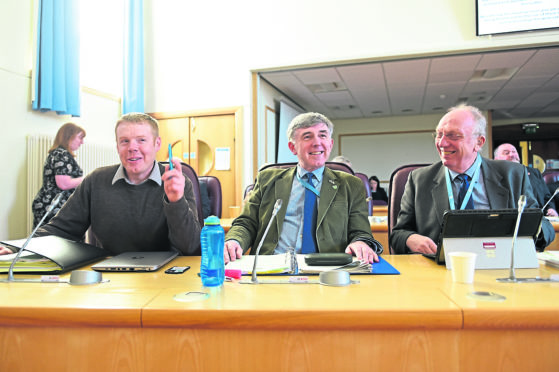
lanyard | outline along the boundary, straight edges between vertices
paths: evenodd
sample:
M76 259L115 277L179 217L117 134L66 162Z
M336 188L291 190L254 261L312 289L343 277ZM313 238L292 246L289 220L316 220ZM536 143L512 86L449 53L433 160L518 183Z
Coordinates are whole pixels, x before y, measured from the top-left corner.
M303 187L311 191L318 197L320 197L320 192L312 185L305 179L304 179L298 175L300 174L297 173L297 178L300 183L301 183Z
M481 160L479 155L474 164L474 172L472 178L472 180L466 193L460 209L464 209L466 206L478 181L480 172ZM455 209L455 205L453 191L450 179L450 171L446 167L445 177L450 208L453 210Z

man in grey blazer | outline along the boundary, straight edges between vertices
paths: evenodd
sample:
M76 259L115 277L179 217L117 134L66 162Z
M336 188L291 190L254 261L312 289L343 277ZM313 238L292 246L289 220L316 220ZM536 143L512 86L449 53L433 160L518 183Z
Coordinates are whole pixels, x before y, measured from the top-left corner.
M414 253L435 253L445 210L466 208L471 199L474 209L493 209L516 208L520 195L526 195L527 201L526 208L538 208L537 203L533 195L532 188L524 166L510 162L490 160L482 157L479 153L486 140L486 120L482 113L474 106L460 105L450 109L437 126L435 136L435 145L442 161L426 167L417 169L410 173L401 202L401 210L390 237L390 244L397 254ZM555 232L548 220L544 218L542 222L542 230L535 245L542 249L554 240ZM457 177L465 173L471 178L463 202L457 205L462 181Z
M325 167L333 145L332 133L333 125L326 116L316 113L300 114L292 120L287 130L289 150L298 157L298 166L287 169L270 169L259 172L254 188L239 217L235 219L226 237L224 253L225 262L234 261L250 248L258 245L270 220L276 200L281 199L283 203L261 247L260 254L286 253L287 248L293 247L297 253L301 253L303 244L303 212L305 193L310 189L319 194L316 214L316 229L313 234L317 252L344 252L353 254L358 258L371 262L379 260L377 254L382 253L382 245L373 239L367 215L366 193L361 180L345 172L331 170ZM309 171L313 173L312 179L317 183L309 186L306 182L306 175Z

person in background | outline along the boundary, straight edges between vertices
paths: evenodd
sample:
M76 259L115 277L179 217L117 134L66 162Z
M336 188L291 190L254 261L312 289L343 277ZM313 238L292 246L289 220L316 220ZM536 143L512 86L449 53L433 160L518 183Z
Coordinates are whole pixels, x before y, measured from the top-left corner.
M409 175L401 201L401 209L390 237L390 245L397 254L417 253L436 254L438 240L440 235L444 211L452 209L494 209L517 208L520 195L526 195L526 208L537 208L537 202L534 197L525 166L516 163L492 160L484 158L479 154L486 140L486 119L476 107L462 104L452 108L441 118L434 134L436 147L441 161L425 167L414 170ZM554 228L547 219L543 217L540 233L537 238L536 247L541 250L552 242L555 236Z
M369 177L369 181L371 192L371 196L373 200L381 200L385 202L388 202L388 197L386 191L380 186L380 182L377 176L373 175L374 176Z
M175 250L184 255L200 255L200 227L192 183L182 172L179 158L171 159L174 168L170 169L169 165L164 166L155 160L156 154L162 144L157 121L149 115L141 113L129 113L121 117L117 122L115 128L116 141L120 164L98 168L87 176L60 210L48 223L37 230L37 236L53 235L72 240L82 240L89 228L97 245L107 250L107 255L116 255L122 252ZM0 248L0 254L10 253L5 250Z
M382 245L372 237L367 211L365 190L360 179L346 172L332 170L325 166L333 145L333 123L323 115L316 113L306 113L297 116L292 120L287 130L288 144L290 150L298 159L298 166L280 170L276 168L263 170L258 173L254 188L243 208L241 215L234 220L225 240L224 259L226 264L239 258L252 246L251 254L263 238L277 200L281 199L283 203L266 236L261 248L260 254L278 254L287 252L288 248L293 247L296 253L325 252L344 252L353 254L358 258L369 262L378 261L378 256L382 251Z
M352 168L352 164L350 160L346 157L341 155L338 155L332 159L332 162L336 162L343 163L347 165L351 168Z
M45 224L54 216L68 199L75 189L83 180L83 172L75 159L76 155L75 153L84 142L84 138L86 134L85 130L81 127L73 123L66 123L60 127L56 135L52 146L48 151L48 155L44 163L43 178L43 184L32 202L32 209L34 217L33 224L35 228L46 212L47 207L58 193L62 193L62 197L61 201L58 205L44 221Z
M549 190L539 170L531 167L527 167L527 171L534 194L540 208L542 208L550 199L552 195ZM498 146L494 151L494 160L503 160L520 163L519 155L516 149L512 144L505 143ZM551 200L544 211L544 215L553 217L557 217L558 215L555 202Z

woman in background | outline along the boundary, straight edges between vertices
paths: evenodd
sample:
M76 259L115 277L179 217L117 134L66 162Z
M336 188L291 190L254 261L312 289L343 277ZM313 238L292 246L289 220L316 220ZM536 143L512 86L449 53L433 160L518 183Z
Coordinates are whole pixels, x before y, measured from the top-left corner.
M381 200L387 202L388 202L388 197L385 190L380 186L380 182L377 176L371 176L370 178L369 176L369 181L371 192L371 196L373 200Z
M48 151L48 155L44 165L43 178L43 184L33 201L32 208L34 219L33 225L36 226L44 215L51 202L58 193L62 192L63 194L61 201L49 216L44 221L45 224L54 216L71 195L76 187L83 181L83 172L75 159L75 151L83 144L86 133L82 127L72 123L66 123L58 130L52 146Z

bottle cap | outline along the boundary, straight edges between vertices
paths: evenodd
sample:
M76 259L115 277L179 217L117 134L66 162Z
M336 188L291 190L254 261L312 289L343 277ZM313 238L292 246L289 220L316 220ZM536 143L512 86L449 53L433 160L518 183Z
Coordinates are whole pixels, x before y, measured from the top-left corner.
M220 219L216 216L215 216L211 215L213 216L208 216L204 221L204 225L220 225Z

